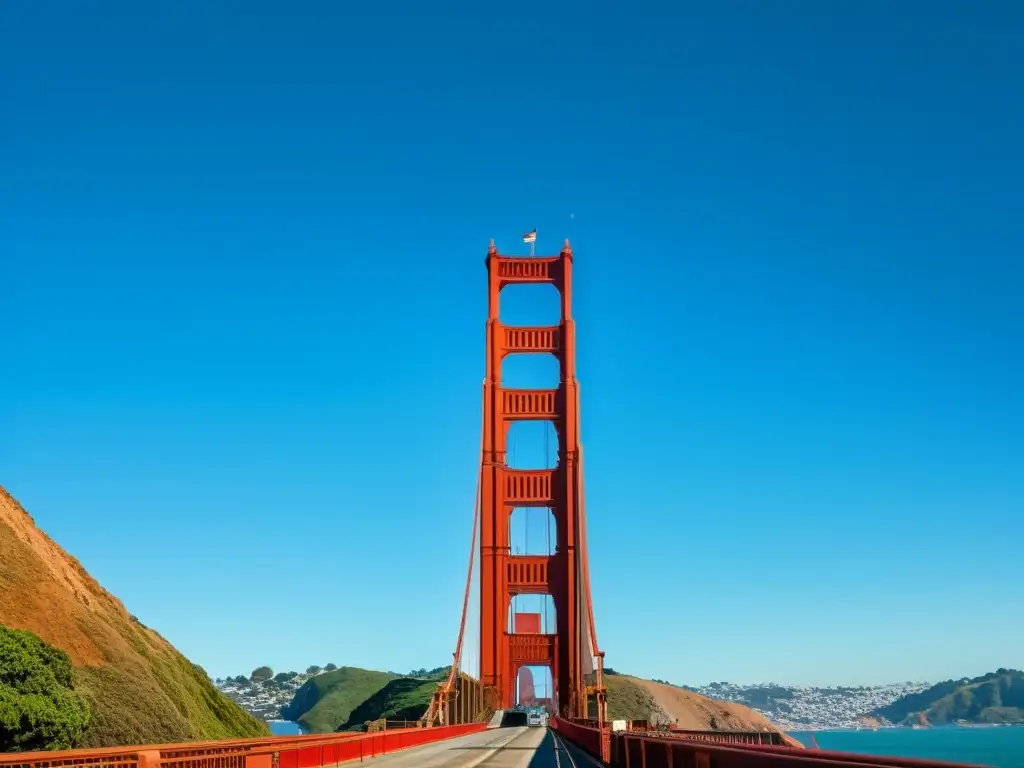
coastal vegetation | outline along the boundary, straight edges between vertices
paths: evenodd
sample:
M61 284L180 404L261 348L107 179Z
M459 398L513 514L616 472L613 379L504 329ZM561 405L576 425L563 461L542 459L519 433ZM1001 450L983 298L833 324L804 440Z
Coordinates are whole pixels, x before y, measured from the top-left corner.
M258 736L270 733L267 726L220 693L203 669L189 661L154 630L143 623L89 575L85 569L37 527L26 511L0 486L0 615L6 655L0 663L5 679L0 688L0 725L10 748L64 748L72 742L77 746L108 746ZM27 679L47 692L37 699L25 698ZM33 732L25 723L50 724Z
M281 709L282 717L299 723L311 732L322 733L334 731L347 722L355 709L398 676L393 673L342 666L335 670L310 677L295 693L291 701Z
M898 725L942 725L960 722L984 724L1007 723L1024 723L1024 671L1002 668L979 677L943 681L926 689L903 697L884 707L874 710L871 714Z
M65 652L41 640L31 632L11 629L0 625L0 752L71 749L80 743L91 718L91 708L83 695L75 690L70 659Z
M402 677L390 681L351 711L349 718L337 730L346 730L360 728L366 723L380 719L391 720L416 720L424 714L438 685L438 680Z

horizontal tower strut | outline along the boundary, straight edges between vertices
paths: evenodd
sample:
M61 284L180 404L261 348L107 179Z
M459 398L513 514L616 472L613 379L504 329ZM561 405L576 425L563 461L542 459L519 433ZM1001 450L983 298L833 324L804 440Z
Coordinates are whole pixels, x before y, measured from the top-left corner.
M499 336L500 343L499 350L502 356L509 354L522 353L544 353L559 354L562 348L562 330L560 326L542 327L523 327L503 326L496 322L494 326Z

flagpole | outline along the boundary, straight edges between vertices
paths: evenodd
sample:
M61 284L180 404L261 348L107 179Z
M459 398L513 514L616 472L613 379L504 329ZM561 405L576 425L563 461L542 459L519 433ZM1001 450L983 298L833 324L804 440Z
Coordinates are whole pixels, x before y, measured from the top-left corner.
M535 246L537 229L536 231L536 227L532 232L524 233L523 238L524 242L529 242L530 248L530 257L535 257Z

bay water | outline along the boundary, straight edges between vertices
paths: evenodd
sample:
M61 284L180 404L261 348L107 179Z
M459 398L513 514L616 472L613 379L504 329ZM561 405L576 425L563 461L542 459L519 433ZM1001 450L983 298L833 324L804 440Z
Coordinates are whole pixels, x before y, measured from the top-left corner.
M843 730L814 732L818 745L823 749L874 755L886 755L978 764L1000 768L1024 768L1024 727L950 727L923 729L887 728L876 730ZM792 736L808 746L812 745L809 732L793 732Z
M273 735L278 736L302 735L307 732L298 723L289 721L278 720L276 721L269 721L268 724Z

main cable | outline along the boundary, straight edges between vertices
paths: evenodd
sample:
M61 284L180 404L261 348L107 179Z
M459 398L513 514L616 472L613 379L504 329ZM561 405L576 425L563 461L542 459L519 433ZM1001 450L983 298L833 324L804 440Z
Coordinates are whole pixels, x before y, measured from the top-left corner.
M442 688L447 693L451 692L454 680L459 672L462 659L463 644L476 548L477 529L479 523L481 508L481 489L484 460L483 454L484 446L485 419L484 398L481 397L481 426L478 475L476 487L474 511L469 559L459 631L453 663L447 679ZM432 710L433 700L427 714L429 722L434 714ZM486 382L485 380L483 396L486 397Z

